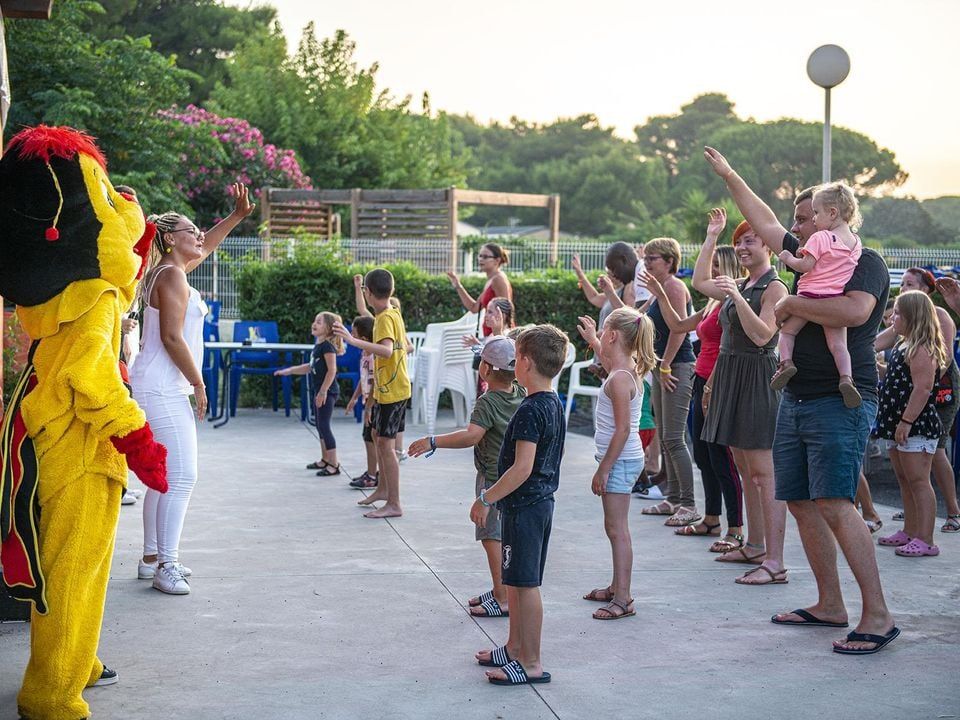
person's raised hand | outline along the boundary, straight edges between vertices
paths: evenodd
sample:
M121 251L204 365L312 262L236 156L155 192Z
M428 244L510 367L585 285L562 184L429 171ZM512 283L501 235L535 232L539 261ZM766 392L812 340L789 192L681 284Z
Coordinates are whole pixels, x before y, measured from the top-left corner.
M936 288L941 294L949 306L955 310L960 309L960 283L957 279L949 277L942 277L935 281Z
M363 275L359 274L355 274L353 277L354 288L359 291L362 287L364 279Z
M460 280L456 273L452 271L447 271L446 274L455 290L460 284Z
M577 330L581 336L589 345L593 346L597 341L596 323L591 316L579 316L578 321Z
M734 171L721 153L715 149L705 145L704 154L705 158L715 173L720 177L724 179L728 178Z
M461 341L463 347L472 347L481 344L481 340L476 337L476 336L468 334L464 334Z
M571 260L571 265L574 271L578 274L582 273L582 268L579 253L573 253Z
M606 292L608 289L612 291L612 284L608 276L604 273L599 276L597 280L597 285L598 289L602 292Z
M637 277L641 286L646 288L653 296L661 300L666 297L666 294L662 284L651 274L645 270L642 270Z
M733 298L735 301L740 295L740 290L735 280L729 276L721 275L714 279L715 286L728 297Z
M233 183L230 194L235 196L235 207L232 214L239 219L243 219L249 216L255 208L256 204L250 201L248 188L242 183Z
M345 342L352 345L356 339L346 327L341 322L335 321L332 326L332 328L334 335L341 338Z
M723 231L726 225L727 219L725 208L720 207L711 209L709 216L707 230L707 238L715 241Z

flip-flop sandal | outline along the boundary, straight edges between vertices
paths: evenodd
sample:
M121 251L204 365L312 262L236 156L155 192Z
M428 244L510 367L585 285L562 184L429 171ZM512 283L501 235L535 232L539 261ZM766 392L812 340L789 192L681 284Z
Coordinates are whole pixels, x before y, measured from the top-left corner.
M468 600L468 607L477 607L481 605L488 600L494 597L492 589L491 591L484 592L484 593L476 597L472 598Z
M742 535L728 533L722 539L715 542L710 546L709 551L713 553L728 553L743 547L744 543L744 539Z
M714 537L719 536L719 530L721 526L719 523L712 525L704 522L700 522L680 527L675 530L675 535L682 536L705 536Z
M340 469L341 465L331 465L328 463L325 467L317 471L315 475L323 477L328 477L337 476L341 474Z
M488 678L491 684L503 686L514 686L528 684L535 684L548 683L552 680L550 673L544 671L541 677L532 678L528 677L522 665L517 660L512 660L501 668L506 675L506 679Z
M469 611L471 616L476 617L509 617L509 610L504 610L495 598L492 597ZM484 612L475 612L475 610L481 610Z
M786 584L789 582L786 577L787 571L785 570L774 572L765 566L761 565L748 571L734 581L738 584L752 586L760 586L772 584ZM769 576L769 580L758 582L751 582L746 579L762 570Z
M716 562L750 564L760 565L765 557L765 550L761 550L754 555L749 555L746 551L746 546L741 546L721 555L715 559Z
M594 612L592 615L593 619L605 621L608 620L617 620L637 615L636 614L632 601L625 605L620 603L615 600L611 600L608 604ZM618 607L621 611L618 615L610 607ZM597 613L606 613L604 616Z
M640 514L651 515L674 515L679 508L668 501L663 501L656 505L643 508Z
M485 661L481 659L477 661L479 665L487 667L503 667L512 661L507 651L506 646L498 647L491 651L490 659Z
M947 519L943 526L939 529L943 533L956 533L960 532L960 515L948 515Z
M681 508L664 522L664 525L670 527L681 527L698 523L702 520L702 516L694 510L690 510Z
M873 535L880 530L883 526L882 520L875 520L877 521L869 520L864 520L866 526Z
M777 619L777 615L771 616L771 622L778 625L801 626L814 626L819 627L842 628L850 627L848 622L840 623L822 620L811 613L803 609L797 609L789 613L783 613L797 615L802 619L801 621Z
M899 636L900 630L895 626L884 636L864 633L851 632L847 634L846 642L870 642L876 644L874 648L868 649L862 649L842 648L834 645L833 652L841 654L856 655L866 655L878 652Z
M608 588L599 588L592 590L587 594L583 596L583 599L592 601L608 603L612 601L614 597L614 594L611 588L607 587Z

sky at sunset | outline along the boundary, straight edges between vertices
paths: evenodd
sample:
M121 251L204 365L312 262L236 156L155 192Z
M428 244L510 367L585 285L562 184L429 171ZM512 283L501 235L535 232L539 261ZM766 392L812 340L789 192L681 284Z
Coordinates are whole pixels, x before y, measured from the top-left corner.
M293 51L303 26L312 19L321 38L343 28L357 44L357 61L364 66L379 62L378 82L397 96L430 94L434 109L471 114L482 121L507 120L513 115L539 123L590 112L625 138L650 115L673 114L701 92L724 92L735 102L738 115L764 121L788 116L816 122L823 118L823 92L806 77L806 59L817 46L833 42L845 48L851 57L851 75L833 93L832 122L864 133L893 152L910 177L899 193L925 198L960 192L960 94L956 90L960 68L960 44L954 35L960 23L960 0L812 0L808 2L677 0L656 3L621 0L488 0L470 3L459 0L360 0L320 3L310 0L272 0Z

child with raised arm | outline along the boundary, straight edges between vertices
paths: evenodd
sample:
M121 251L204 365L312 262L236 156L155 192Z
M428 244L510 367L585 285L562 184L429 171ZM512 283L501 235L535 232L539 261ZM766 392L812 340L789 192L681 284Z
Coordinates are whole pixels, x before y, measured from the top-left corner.
M403 318L390 302L394 289L394 278L387 269L375 269L366 274L361 290L375 314L372 343L355 337L340 323L334 326L334 332L346 342L374 355L373 406L370 414L374 440L377 449L380 478L376 491L357 503L364 506L380 501L386 502L381 508L365 513L364 517L375 519L401 516L399 480L399 463L395 450L396 437L404 421L407 401L411 396L411 385L407 371L407 338Z
M490 336L484 345L480 357L479 375L488 388L477 400L467 428L443 435L422 438L413 442L408 453L414 457L429 453L439 448L460 448L473 447L475 466L477 470L475 496L489 489L499 478L498 461L501 445L507 425L525 396L525 390L514 381L515 341L502 336ZM491 590L469 600L470 614L478 617L496 617L509 615L507 592L501 577L501 524L499 511L492 507L484 525L476 527L476 540L481 542L486 554L492 581Z
M499 480L488 489L482 490L471 508L470 517L480 528L485 526L493 504L497 503L501 513L502 537L502 581L506 585L510 614L510 627L506 645L476 654L479 664L496 668L486 673L490 683L500 685L550 682L550 674L543 670L540 657L543 610L540 592L552 522L555 492L558 486L566 430L563 407L552 387L552 380L562 369L568 343L567 336L553 325L538 325L524 331L516 341L516 378L528 393L506 428L498 460Z
M336 442L331 426L332 413L339 396L339 387L337 381L337 357L344 353L343 341L334 335L333 326L341 323L341 317L335 313L321 312L316 315L311 327L311 333L317 340L311 352L311 362L276 370L274 374L280 376L311 374L311 385L315 395L315 420L321 447L321 459L307 464L305 468L316 470L316 475L324 477L340 475L340 466L337 459Z
M633 308L622 307L615 310L609 315L598 338L593 318L585 316L579 318L578 331L596 353L607 373L598 397L595 418L596 459L600 464L592 479L592 492L602 498L605 530L611 545L613 561L613 579L607 587L591 590L583 599L607 603L591 615L598 620L615 620L636 615L630 590L633 556L628 517L632 487L644 469L644 449L636 429L639 423L644 394L640 379L656 364L653 342L655 331L650 319Z
M813 221L817 230L799 250L800 258L785 249L779 255L780 260L791 269L801 274L798 283L798 295L816 299L838 297L844 295L844 288L851 278L862 253L862 243L851 227L859 227L861 221L857 200L851 188L843 183L830 183L817 189L812 197ZM854 408L861 404L862 398L853 381L851 358L847 347L846 328L823 326L824 337L840 376L839 387L845 407ZM793 352L797 335L807 323L805 319L793 316L786 319L781 328L778 346L780 364L771 381L771 388L781 391L798 371L793 361Z

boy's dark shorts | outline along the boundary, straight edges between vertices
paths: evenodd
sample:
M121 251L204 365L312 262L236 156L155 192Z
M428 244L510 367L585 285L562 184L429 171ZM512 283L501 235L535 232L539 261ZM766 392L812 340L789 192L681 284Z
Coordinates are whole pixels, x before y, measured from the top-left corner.
M378 437L395 438L397 434L404 431L405 427L406 400L385 404L375 403L371 411L371 424Z
M504 509L501 516L502 536L502 582L506 585L516 587L539 587L542 583L543 575L552 523L554 501L552 497L531 505L515 509Z

